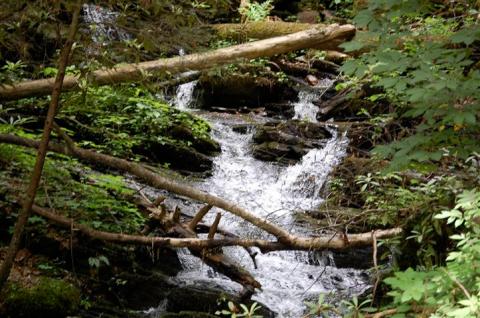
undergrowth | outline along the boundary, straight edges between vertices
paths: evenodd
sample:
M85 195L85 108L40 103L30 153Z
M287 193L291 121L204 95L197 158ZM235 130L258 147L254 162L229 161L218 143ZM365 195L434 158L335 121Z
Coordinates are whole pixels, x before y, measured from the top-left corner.
M54 209L57 212L96 229L116 232L133 233L138 232L145 220L136 207L127 200L133 195L134 191L128 188L121 176L113 175L94 171L75 160L62 155L54 154L49 154L44 169L43 178L35 201L37 205ZM9 204L18 203L23 194L29 174L33 167L35 156L34 151L17 146L2 144L0 148L0 185L4 192L1 198ZM37 216L31 216L29 225L45 224L45 220ZM12 213L8 218L16 219L16 214Z

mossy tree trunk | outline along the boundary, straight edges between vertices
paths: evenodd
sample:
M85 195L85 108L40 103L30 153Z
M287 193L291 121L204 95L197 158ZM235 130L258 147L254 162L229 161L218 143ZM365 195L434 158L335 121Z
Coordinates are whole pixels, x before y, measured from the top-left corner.
M146 78L145 73L166 72L175 73L190 70L198 70L210 68L217 65L228 64L242 58L251 59L259 57L266 57L306 48L319 47L327 49L331 48L332 44L347 41L355 35L355 27L351 25L341 25L333 24L327 26L317 27L287 35L233 46L203 53L198 53L189 55L119 66L109 69L103 69L92 72L88 78L92 84L105 85L126 82L138 81ZM53 89L54 79L46 79L22 82L17 84L0 86L0 100L13 100L27 97L47 95ZM71 75L64 78L64 90L79 89L80 77Z

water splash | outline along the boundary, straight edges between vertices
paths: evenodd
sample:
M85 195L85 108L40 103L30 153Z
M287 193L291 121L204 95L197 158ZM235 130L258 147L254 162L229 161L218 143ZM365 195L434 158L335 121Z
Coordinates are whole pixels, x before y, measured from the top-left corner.
M333 168L338 165L346 154L346 148L348 144L348 140L345 134L338 136L337 129L329 128L333 138L330 138L323 149L312 149L303 157L299 163L288 168L282 173L277 185L281 188L282 196L290 208L304 211L313 209L319 206L325 200L322 196L321 190Z
M176 91L176 95L171 104L180 110L186 110L190 108L194 105L194 92L198 81L193 81L178 86Z
M328 78L324 78L315 86L308 90L304 90L299 92L298 98L298 102L294 103L294 111L295 113L293 119L308 120L306 121L316 122L316 116L319 109L313 102L319 100L328 89L333 85L334 81Z
M221 119L205 115L212 124L214 138L222 145L222 154L215 158L213 176L195 185L210 193L227 198L252 211L257 215L283 226L292 232L309 235L304 228L295 224L292 211L299 211L312 208L323 201L319 190L326 180L328 175L345 153L347 141L344 135L339 136L332 127L333 135L324 148L311 150L297 165L286 167L271 163L260 161L252 157L250 149L253 131L241 134L232 130L232 123L238 123L238 118L225 114ZM361 270L347 269L339 269L334 266L331 254L299 251L284 251L257 255L258 269L254 268L249 256L240 248L225 248L224 252L246 269L262 284L262 291L255 294L254 299L263 303L278 313L278 317L301 317L305 309L304 300L317 298L319 293L327 293L331 291L348 294L359 294L367 288L368 284ZM227 278L202 264L187 252L183 251L180 256L184 270L175 278L184 284L201 285L209 281L233 292L239 292L241 288ZM221 228L244 237L272 239L269 235L239 218L228 213L223 213ZM215 209L207 215L205 222L211 223L216 212L223 212Z

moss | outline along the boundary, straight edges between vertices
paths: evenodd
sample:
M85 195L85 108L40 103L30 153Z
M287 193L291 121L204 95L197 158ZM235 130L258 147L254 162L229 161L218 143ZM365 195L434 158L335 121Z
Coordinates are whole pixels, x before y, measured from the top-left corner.
M134 192L127 185L123 178L124 177L93 171L76 160L55 154L49 154L45 164L41 186L36 198L36 204L43 206L55 206L58 213L68 213L67 217L72 217L79 222L100 230L128 233L136 233L146 220L134 204L129 201ZM13 145L1 144L0 149L0 165L4 163L0 176L0 201L4 201L8 204L14 203L25 189L29 174L33 167L35 155L34 150ZM36 226L35 222L39 221L39 217L33 216L28 224ZM44 229L42 226L36 229Z
M42 278L35 286L27 288L14 284L9 285L5 293L4 303L5 313L5 317L24 317L47 318L64 317L76 312L80 303L80 291L72 285L59 279L46 278Z
M307 23L295 23L279 21L259 21L255 22L251 22L243 24L216 24L211 26L215 31L218 38L225 40L236 40L257 39L264 39L293 33L306 30L312 28L312 25Z

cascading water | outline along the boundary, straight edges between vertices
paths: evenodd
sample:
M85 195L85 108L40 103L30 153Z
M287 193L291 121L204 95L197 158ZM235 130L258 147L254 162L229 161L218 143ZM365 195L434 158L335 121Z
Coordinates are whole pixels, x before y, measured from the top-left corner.
M104 7L92 4L84 4L82 10L83 8L83 18L92 30L92 40L96 43L100 43L104 44L112 40L127 40L131 38L128 33L116 27L116 21L119 15L119 13L110 10Z
M205 191L226 198L243 206L272 222L279 224L296 233L309 234L309 230L295 224L293 213L315 208L323 201L319 191L331 171L344 155L347 144L345 136L338 135L335 129L331 129L333 136L322 149L314 149L307 153L298 164L288 167L256 160L250 153L250 147L253 131L243 134L234 131L231 126L240 122L236 115L216 114L211 113L203 116L213 125L213 136L222 145L222 153L214 161L215 166L212 176L194 185ZM326 253L284 251L257 255L258 268L255 269L249 256L242 248L225 248L225 252L254 275L263 287L261 292L257 292L253 298L263 303L278 313L278 317L300 317L305 310L304 300L318 297L318 293L326 293L333 291L350 295L362 293L368 286L362 271L351 269L337 269ZM180 253L183 269L175 279L180 283L190 285L216 282L218 285L236 292L240 291L240 286L202 264L185 250ZM243 237L270 238L264 233L243 220L228 213L223 213L221 227ZM217 211L207 214L206 223L210 222ZM305 95L301 94L299 103L306 106Z
M178 86L176 91L176 95L172 102L171 101L172 106L174 105L177 109L184 110L191 108L193 105L193 100L194 102L193 96L197 82L198 81L193 81Z
M298 98L299 98L298 102L294 103L294 110L295 112L294 119L298 119L316 122L316 116L318 111L318 107L313 103L316 100L320 99L323 94L333 85L334 81L330 79L326 78L318 82L313 88L306 90L300 91Z
M333 136L322 149L314 149L307 153L298 164L287 168L282 166L257 160L252 157L249 150L253 132L242 134L233 131L232 125L241 122L238 117L228 115L217 117L211 115L204 116L213 124L214 136L222 147L222 154L215 159L215 168L211 177L195 185L201 189L236 202L272 222L282 225L293 233L311 234L308 229L295 225L293 212L299 212L316 207L323 201L319 191L332 169L344 155L347 142L345 136L340 136L332 129ZM254 268L249 255L241 248L229 247L223 251L253 274L264 287L252 297L278 313L278 317L300 317L305 310L304 300L316 298L321 293L335 292L349 295L361 293L369 286L361 270L335 268L330 253L300 252L287 251L259 254L256 258L258 268ZM94 31L92 38L95 43L102 44L112 40L127 40L131 36L114 26L119 14L95 5L84 4L83 8L84 20L89 23ZM184 269L175 278L178 284L195 284L206 282L210 285L217 282L219 286L239 292L240 286L202 264L186 250L180 250L179 255ZM311 91L300 92L298 101L295 105L295 118L315 121L317 107L312 102L321 97L321 88L327 89L333 82L327 79L322 81ZM272 238L243 220L228 213L224 213L220 227L244 237L261 238ZM187 109L192 106L196 82L191 82L179 86L173 104L180 109ZM161 311L167 306L164 300L155 311ZM214 213L208 213L206 222L211 222Z

